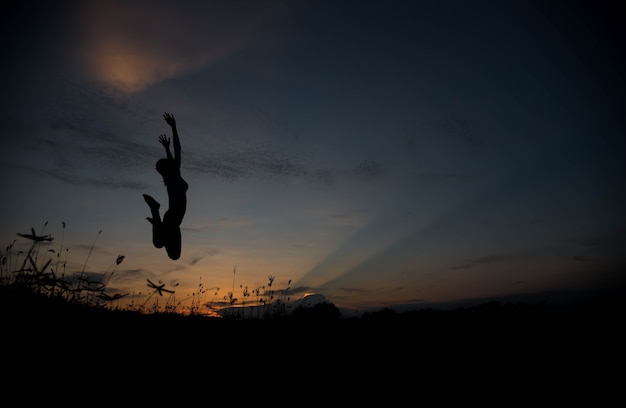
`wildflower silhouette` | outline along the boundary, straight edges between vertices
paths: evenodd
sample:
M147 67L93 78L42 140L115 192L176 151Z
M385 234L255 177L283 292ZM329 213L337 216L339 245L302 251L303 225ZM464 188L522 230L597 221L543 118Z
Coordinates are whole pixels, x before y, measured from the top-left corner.
M166 289L164 289L165 284L163 282L159 285L154 284L153 282L148 279L147 280L148 283L147 286L156 290L155 291L154 293L158 293L161 296L163 296L163 292L171 293L171 294L175 293L174 291Z
M41 242L46 241L51 242L54 238L50 235L37 235L35 232L34 228L31 228L31 234L27 234L17 233L17 235L26 238L35 242Z

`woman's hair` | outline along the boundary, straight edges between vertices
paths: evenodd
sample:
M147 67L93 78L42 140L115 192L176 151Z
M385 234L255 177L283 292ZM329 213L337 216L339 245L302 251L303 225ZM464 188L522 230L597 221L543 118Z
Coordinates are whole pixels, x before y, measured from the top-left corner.
M156 166L157 171L163 176L168 175L170 174L173 169L172 167L173 163L168 159L166 158L162 158L157 161Z

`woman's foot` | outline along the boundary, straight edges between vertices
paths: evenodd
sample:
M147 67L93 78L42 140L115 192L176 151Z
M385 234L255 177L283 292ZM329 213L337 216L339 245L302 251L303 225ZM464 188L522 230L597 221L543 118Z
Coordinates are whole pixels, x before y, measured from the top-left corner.
M159 210L160 206L160 205L152 196L145 194L143 194L144 199L149 206L152 211L154 212Z

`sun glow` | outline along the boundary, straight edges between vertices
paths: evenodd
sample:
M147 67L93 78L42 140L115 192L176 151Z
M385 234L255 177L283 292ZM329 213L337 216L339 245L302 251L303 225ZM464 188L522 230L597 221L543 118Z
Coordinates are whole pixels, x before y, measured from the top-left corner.
M149 8L130 2L114 1L86 3L83 10L81 36L82 48L89 51L83 57L97 80L105 82L121 91L136 92L161 81L190 73L219 62L241 49L257 38L266 14L276 11L260 6L251 8L243 15L235 5L226 4L217 9L209 3L195 5L202 8L186 15L182 9L170 6Z

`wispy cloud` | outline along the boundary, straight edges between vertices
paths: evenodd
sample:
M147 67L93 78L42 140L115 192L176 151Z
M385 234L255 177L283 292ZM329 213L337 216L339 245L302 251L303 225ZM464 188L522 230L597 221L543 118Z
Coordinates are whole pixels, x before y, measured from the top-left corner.
M451 269L470 269L478 266L496 262L506 261L511 259L511 256L504 255L502 256L488 256L477 258L470 260L465 263L461 264L451 267Z
M239 151L224 151L208 155L192 155L186 159L189 164L183 165L184 169L196 174L208 175L227 180L236 180L249 178L255 176L277 176L281 177L290 176L301 176L307 174L308 172L304 165L295 161L284 154L279 152L262 149L247 148Z
M43 177L50 177L68 184L78 186L85 186L101 188L114 189L145 190L147 186L145 183L131 180L122 180L115 178L103 178L95 174L92 178L91 176L64 170L56 169L53 171L48 171L44 169L26 169L26 171L37 173Z
M280 10L280 2L198 1L172 3L168 1L142 1L130 2L114 0L105 2L89 1L85 3L79 17L80 47L92 51L84 54L84 62L89 66L94 77L124 90L135 92L160 81L193 72L221 61L258 39L263 29L266 18Z

